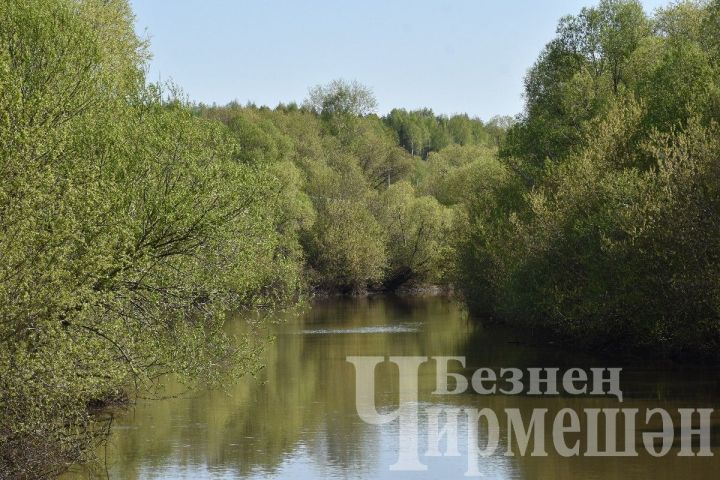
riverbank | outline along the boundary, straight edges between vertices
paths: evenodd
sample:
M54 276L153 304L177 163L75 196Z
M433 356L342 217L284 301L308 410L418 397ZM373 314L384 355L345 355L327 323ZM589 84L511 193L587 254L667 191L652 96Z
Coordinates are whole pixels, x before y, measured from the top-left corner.
M311 298L316 298L320 299L350 297L360 298L374 296L392 295L402 297L425 296L436 296L455 297L459 294L453 286L445 284L437 284L412 282L408 282L392 289L388 289L381 286L376 288L369 287L365 288L340 290L334 289L315 288L311 289Z

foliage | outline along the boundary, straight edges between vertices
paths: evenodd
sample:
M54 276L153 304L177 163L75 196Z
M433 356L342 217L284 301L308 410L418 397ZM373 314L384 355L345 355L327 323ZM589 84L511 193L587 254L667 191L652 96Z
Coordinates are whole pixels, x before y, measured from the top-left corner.
M413 155L417 155L426 158L432 152L436 152L452 144L463 145L480 145L495 146L504 129L501 118L496 118L497 123L490 127L486 126L480 119L475 118L471 119L467 114L454 115L449 117L443 115L437 116L428 108L409 112L404 109L393 109L384 119L385 123L396 133L400 145Z
M387 237L388 262L385 283L391 285L399 285L411 279L422 281L441 281L445 272L446 248L451 219L451 211L443 207L433 196L417 196L414 188L410 183L403 181L392 185L379 196L376 207L378 219Z
M200 106L199 113L203 117L221 120L244 145L250 145L245 136L264 140L247 153L249 158L283 158L282 164L299 173L293 185L294 197L288 199L287 206L302 205L302 220L296 223L306 267L306 277L313 286L325 290L361 292L369 288L394 288L408 281L439 281L444 278L445 264L441 259L446 250L451 211L433 198L430 183L420 185L417 162L431 164L413 156L398 145L395 131L386 121L355 107L355 97L362 97L365 105L375 104L369 89L358 84L335 81L328 85L314 88L305 108L292 108L282 105L274 110L232 104L222 107ZM490 147L469 147L466 155L491 155ZM459 115L453 129L464 122L481 124ZM347 106L322 109L321 105L337 103ZM498 126L497 134L502 136L502 127Z
M88 415L88 405L134 387L152 388L154 378L173 372L212 383L229 371L239 374L255 371L264 338L251 336L233 341L222 332L224 310L236 306L272 305L292 300L300 286L300 255L287 233L288 214L280 209L285 199L277 193L294 180L260 155L244 156L249 145L262 145L262 139L236 141L221 124L197 118L180 100L162 100L158 88L145 86L142 71L146 51L133 32L131 11L124 1L35 0L3 3L0 7L0 146L2 181L0 185L0 420L0 471L9 477L45 478L86 457L103 426Z
M428 158L420 167L425 170L418 180L418 186L420 191L437 199L441 204L450 206L466 201L475 187L475 175L478 164L494 160L496 150L485 146L469 146L451 145L440 151L431 153Z
M720 305L718 301L718 176L718 68L716 20L719 2L682 2L658 11L654 18L646 16L637 1L607 0L560 21L557 38L548 44L526 79L526 108L500 146L505 175L494 183L492 198L484 197L480 187L464 202L466 218L458 225L457 242L458 274L469 304L479 314L519 323L545 326L573 341L596 347L623 346L643 347L665 353L716 358L720 339Z
M305 103L306 107L326 117L330 117L336 115L364 116L375 112L377 106L377 102L370 89L356 81L348 82L344 80L338 79L325 86L319 85L310 89L308 98Z

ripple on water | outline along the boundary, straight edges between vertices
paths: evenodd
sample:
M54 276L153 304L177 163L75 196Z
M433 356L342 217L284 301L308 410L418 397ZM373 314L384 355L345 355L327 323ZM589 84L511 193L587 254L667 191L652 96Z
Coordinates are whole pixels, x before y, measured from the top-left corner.
M293 332L288 332L292 334L309 335L323 335L346 334L371 334L414 333L420 330L420 324L399 324L397 325L388 325L368 326L348 328L328 328L306 329Z

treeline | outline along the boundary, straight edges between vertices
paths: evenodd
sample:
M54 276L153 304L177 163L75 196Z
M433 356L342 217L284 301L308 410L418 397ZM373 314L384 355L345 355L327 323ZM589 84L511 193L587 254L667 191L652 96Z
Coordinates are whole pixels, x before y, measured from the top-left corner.
M450 116L436 115L428 108L409 112L404 109L393 109L384 119L385 123L396 132L399 143L410 153L425 158L432 152L437 152L452 144L467 146L471 145L493 147L499 146L507 129L515 121L510 117L495 116L486 123L477 118L471 118L466 114L458 114Z
M357 83L338 80L324 86L314 87L304 105L280 105L274 109L234 103L224 106L196 106L195 111L201 117L222 122L242 147L241 157L247 162L264 161L276 166L277 175L284 179L284 210L302 248L306 277L311 287L327 291L362 292L368 289L387 290L408 283L448 283L450 272L448 268L449 237L455 209L467 187L469 166L496 157L495 136L503 136L504 129L498 125L489 126L467 116L437 117L428 110L409 113L395 109L386 117L375 116L375 100L369 89ZM402 141L406 126L417 124L427 131L443 135L443 145L424 147L413 155ZM400 112L404 112L405 124L396 121Z
M458 224L455 240L458 280L474 313L481 316L498 318L518 324L545 326L573 342L600 348L630 347L675 355L717 359L720 345L720 139L717 122L720 117L720 2L679 2L648 16L636 0L607 0L560 21L556 38L547 45L525 80L526 109L501 146L501 157L486 173L497 181L475 184L466 207L467 222Z

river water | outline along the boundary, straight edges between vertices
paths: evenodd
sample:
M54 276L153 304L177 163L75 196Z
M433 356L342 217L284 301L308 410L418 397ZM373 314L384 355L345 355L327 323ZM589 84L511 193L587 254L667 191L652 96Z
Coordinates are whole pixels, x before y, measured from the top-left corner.
M677 408L720 408L720 378L718 369L681 368L657 362L628 359L595 357L565 350L526 331L484 326L468 320L459 304L445 298L420 298L406 299L373 297L361 299L336 299L317 302L304 313L272 328L277 339L265 350L265 367L256 379L249 378L223 391L202 391L166 400L140 400L135 407L116 416L107 450L99 452L106 462L93 473L114 479L266 479L440 479L463 478L468 469L467 418L458 416L458 456L427 457L427 413L431 407L492 409L500 420L500 444L493 456L479 459L478 469L483 478L511 479L688 479L719 478L720 457L678 457L677 443L667 455L656 459L645 452L640 436L650 428L642 422L646 408L664 408L679 425ZM461 395L434 395L435 369L422 367L419 376L419 456L427 471L405 472L390 471L390 466L397 461L400 441L398 420L380 426L362 422L356 411L354 367L346 361L346 356L465 356L467 377L479 367L499 368L558 367L624 367L620 380L625 402L606 396L479 395L471 390ZM639 408L635 457L560 457L553 448L551 428L553 414L562 409L613 408ZM504 409L518 409L527 421L536 408L547 408L550 420L545 430L547 456L507 456ZM383 365L377 369L376 400L381 412L391 412L398 400L398 370ZM710 435L713 450L720 446L720 428L713 422ZM78 469L67 478L88 478L91 474ZM241 332L242 320L228 326Z

